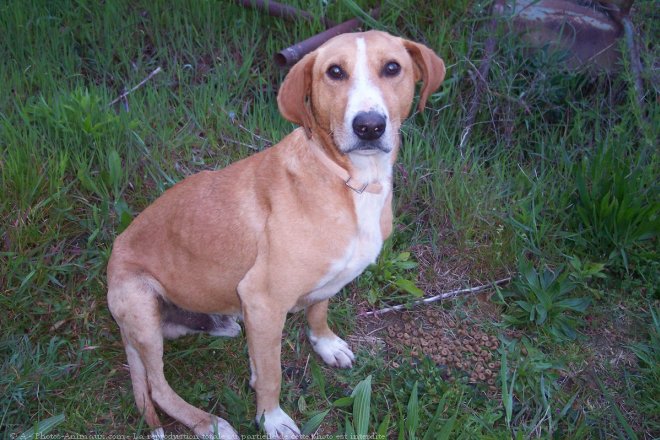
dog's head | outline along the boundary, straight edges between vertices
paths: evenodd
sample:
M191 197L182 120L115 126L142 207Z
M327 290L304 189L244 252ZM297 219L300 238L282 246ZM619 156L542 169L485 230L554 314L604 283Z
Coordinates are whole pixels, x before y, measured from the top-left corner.
M330 40L316 50L308 54L291 69L281 86L278 96L279 109L286 119L304 127L309 137L316 132L320 137L330 139L341 156L350 153L367 155L390 152L398 146L398 132L402 121L409 115L412 104L416 81L423 81L418 108L423 109L430 94L438 88L445 76L444 62L429 47L377 31L361 33L342 34Z

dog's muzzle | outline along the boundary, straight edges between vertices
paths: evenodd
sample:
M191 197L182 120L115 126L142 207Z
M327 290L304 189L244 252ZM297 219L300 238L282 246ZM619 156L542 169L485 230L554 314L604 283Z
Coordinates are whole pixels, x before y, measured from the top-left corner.
M354 133L357 137L357 141L348 150L344 151L345 154L353 152L360 151L368 154L370 152L375 153L379 151L387 153L391 151L391 146L385 145L381 138L387 129L387 120L385 116L375 111L358 112L352 122L352 128Z
M359 112L354 118L352 122L352 127L355 134L363 141L373 141L379 139L385 131L386 127L386 118L381 114L374 111L367 112Z

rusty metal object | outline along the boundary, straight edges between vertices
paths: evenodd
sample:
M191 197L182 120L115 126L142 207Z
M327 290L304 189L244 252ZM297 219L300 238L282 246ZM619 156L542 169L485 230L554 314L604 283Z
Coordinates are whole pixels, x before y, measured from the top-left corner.
M581 5L575 1L565 0L519 0L509 3L507 12L513 13L513 21L516 29L523 33L523 37L532 47L539 48L547 47L567 51L569 56L566 62L568 68L575 68L583 66L595 67L607 71L615 70L619 63L620 55L618 48L618 40L622 33L622 26L608 14L595 8Z
M349 32L354 30L360 26L362 22L359 18L355 18L334 26L299 43L293 45L282 50L274 55L274 61L281 67L287 67L291 66L301 59L306 54L314 50L330 39L340 34ZM379 7L369 12L370 17L377 18L379 14Z
M334 22L323 17L321 21L328 29L305 40L284 49L274 55L274 62L281 67L290 67L298 61L306 54L312 51L333 37L343 33L347 33L356 29L361 25L362 20L355 18L336 25ZM272 16L279 17L290 21L301 20L310 22L314 20L314 16L308 12L300 10L294 7L276 2L267 0L236 0L237 3L245 7L262 10ZM377 18L379 14L379 8L376 8L368 13L372 18Z

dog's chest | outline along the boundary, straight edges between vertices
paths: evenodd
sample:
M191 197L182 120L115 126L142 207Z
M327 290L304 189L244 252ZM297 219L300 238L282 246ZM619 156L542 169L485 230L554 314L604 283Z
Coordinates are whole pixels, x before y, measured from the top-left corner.
M327 272L321 280L317 283L317 287L304 298L304 303L311 304L328 298L334 295L343 287L358 276L369 264L374 263L382 247L383 241L381 226L381 217L391 188L384 188L380 194L353 194L357 223L357 233L350 241L342 257L332 262Z

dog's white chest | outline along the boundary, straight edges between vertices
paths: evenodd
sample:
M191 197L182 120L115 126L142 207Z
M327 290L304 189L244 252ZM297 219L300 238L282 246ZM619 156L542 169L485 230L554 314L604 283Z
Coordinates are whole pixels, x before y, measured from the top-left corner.
M332 262L328 271L322 279L318 282L317 287L303 299L306 304L314 303L331 297L347 284L361 274L368 265L374 263L382 247L383 241L381 226L381 216L391 188L386 186L380 194L354 194L354 203L357 219L357 234L349 243L342 257Z

